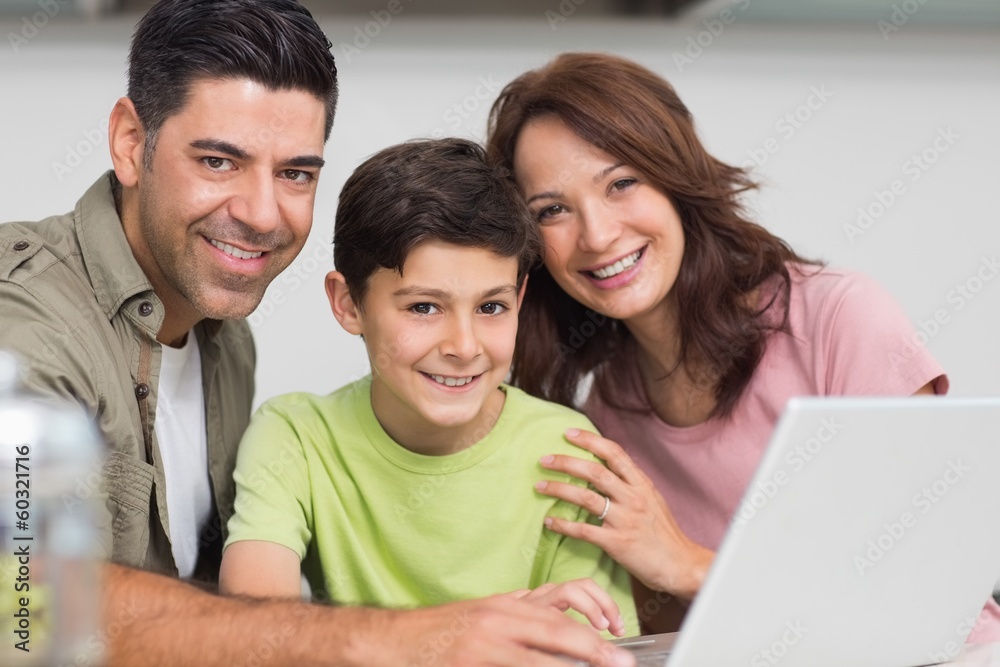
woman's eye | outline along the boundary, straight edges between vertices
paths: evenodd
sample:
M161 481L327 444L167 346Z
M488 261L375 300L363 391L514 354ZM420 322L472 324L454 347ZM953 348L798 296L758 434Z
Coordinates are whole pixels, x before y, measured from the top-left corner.
M632 178L624 178L616 180L612 185L612 188L619 191L624 190L636 183L636 179Z
M485 315L497 315L507 311L507 306L503 304L494 302L490 302L482 305L480 309Z
M537 215L538 219L543 221L558 215L564 212L564 206L556 204L558 205L553 205L540 210Z

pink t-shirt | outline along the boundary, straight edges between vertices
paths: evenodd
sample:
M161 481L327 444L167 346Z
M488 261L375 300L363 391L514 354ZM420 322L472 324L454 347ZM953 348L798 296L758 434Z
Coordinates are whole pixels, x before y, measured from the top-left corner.
M606 437L619 443L654 482L686 534L701 545L717 550L787 401L794 396L851 395L909 396L931 381L937 394L947 393L948 381L943 370L915 336L915 330L905 313L886 290L864 274L807 267L802 275L790 265L791 285L788 319L791 334L772 334L763 358L728 420L714 420L684 428L668 425L652 413L619 412L606 405L593 390L583 410ZM1000 641L1000 607L990 599L968 641L972 642ZM635 396L624 396L624 404L635 404Z

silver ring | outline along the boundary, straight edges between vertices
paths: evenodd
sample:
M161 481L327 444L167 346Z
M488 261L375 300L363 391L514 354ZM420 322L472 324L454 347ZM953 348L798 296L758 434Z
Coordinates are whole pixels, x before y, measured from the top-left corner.
M598 520L604 520L607 516L609 512L611 504L610 497L605 496L605 505L603 511L598 518Z

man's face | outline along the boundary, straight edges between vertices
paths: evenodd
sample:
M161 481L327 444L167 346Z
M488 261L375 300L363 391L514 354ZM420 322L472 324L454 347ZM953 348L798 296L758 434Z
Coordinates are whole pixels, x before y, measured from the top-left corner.
M306 241L310 228L324 142L325 107L321 100L302 90L271 90L248 80L208 79L192 83L186 105L163 123L156 139L150 167L142 169L138 180L139 220L125 227L134 253L168 309L195 311L201 318L226 319L246 317L258 306L269 283L292 262Z

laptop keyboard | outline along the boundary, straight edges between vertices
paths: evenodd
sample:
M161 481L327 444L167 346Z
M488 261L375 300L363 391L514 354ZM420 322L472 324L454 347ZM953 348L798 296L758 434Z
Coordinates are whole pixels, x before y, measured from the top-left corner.
M637 657L637 667L664 667L668 653L659 653L657 654L646 655Z

